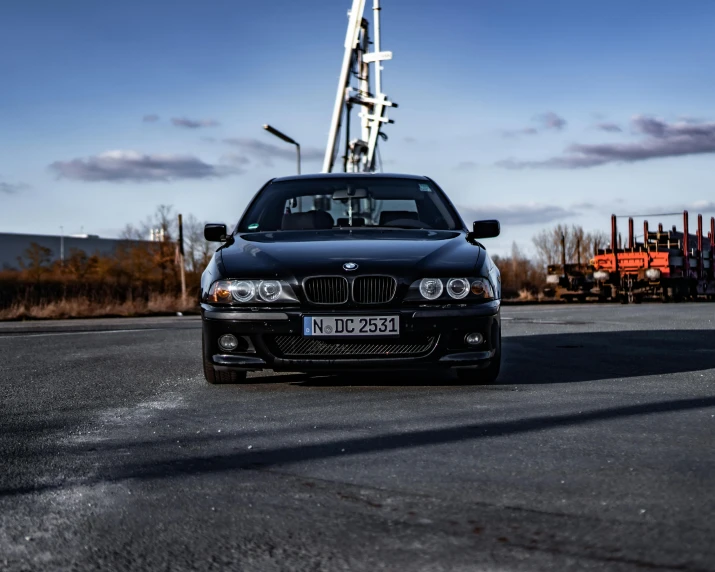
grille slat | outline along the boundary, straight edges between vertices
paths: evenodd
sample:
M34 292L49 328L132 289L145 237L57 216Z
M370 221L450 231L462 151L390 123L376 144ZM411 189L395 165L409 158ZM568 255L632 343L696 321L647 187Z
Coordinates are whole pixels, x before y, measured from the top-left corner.
M397 284L395 278L388 276L360 276L355 278L353 285L353 296L356 303L363 304L382 304L390 302L395 296Z
M275 353L280 357L380 357L385 358L403 356L416 356L428 354L433 349L437 338L424 336L407 340L394 340L381 342L369 341L363 341L321 340L294 335L279 335L272 338L275 345Z
M328 276L326 277L312 277L305 280L304 287L305 294L308 301L315 304L334 305L345 304L348 300L348 283L346 277L336 276Z

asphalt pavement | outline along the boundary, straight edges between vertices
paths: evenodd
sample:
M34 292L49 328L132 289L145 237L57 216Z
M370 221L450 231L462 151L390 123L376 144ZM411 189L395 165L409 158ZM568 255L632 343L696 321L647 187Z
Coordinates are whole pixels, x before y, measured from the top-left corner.
M200 358L200 321L195 317L68 321L0 324L0 570L250 570L400 571L479 570L715 570L715 304L530 306L503 308L505 366L498 385L483 387L460 385L452 375L381 374L309 377L299 374L252 374L247 385L211 386L203 381Z

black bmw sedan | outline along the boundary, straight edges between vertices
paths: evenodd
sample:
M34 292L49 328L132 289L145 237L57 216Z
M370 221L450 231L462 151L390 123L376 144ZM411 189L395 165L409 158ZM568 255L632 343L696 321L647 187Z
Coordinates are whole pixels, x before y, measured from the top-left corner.
M501 358L500 274L479 239L499 235L498 221L477 221L469 231L445 193L429 177L376 174L322 174L272 179L256 194L232 233L220 224L205 225L205 239L222 243L202 275L200 298L202 311L204 372L208 383L236 383L245 379L248 371L265 369L305 372L330 372L368 370L454 369L460 379L477 383L493 383L499 374Z

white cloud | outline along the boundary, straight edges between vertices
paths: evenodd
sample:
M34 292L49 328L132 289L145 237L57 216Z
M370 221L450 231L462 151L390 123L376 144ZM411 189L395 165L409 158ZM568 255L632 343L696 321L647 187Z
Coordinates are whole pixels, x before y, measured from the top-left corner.
M171 122L174 126L192 129L196 129L206 127L213 127L218 126L221 124L215 120L211 119L206 119L198 120L186 118L171 118Z
M228 138L223 140L224 143L238 148L243 152L256 158L267 166L272 166L272 159L277 158L296 161L296 151L294 146L288 144L280 146L249 138ZM307 162L318 161L322 161L324 157L324 151L316 148L308 147L305 148L301 147L301 160Z
M144 154L130 150L113 150L98 155L66 161L56 161L49 166L50 170L55 172L58 177L82 181L140 182L169 181L184 179L195 179L221 177L238 173L235 169L208 164L191 155L171 154Z
M20 191L28 189L29 185L22 183L11 183L0 181L0 193L10 194L14 194Z
M569 145L564 156L534 161L523 161L510 159L497 162L498 166L510 169L539 168L554 168L573 169L593 167L613 163L630 163L659 158L715 153L715 123L697 123L689 122L669 123L646 116L635 116L632 121L633 130L645 137L640 141L631 143L580 144Z
M498 219L502 224L515 226L519 225L542 224L578 215L578 212L555 205L550 205L535 203L527 203L529 204L500 205L473 207L462 206L457 208L467 222L484 219Z

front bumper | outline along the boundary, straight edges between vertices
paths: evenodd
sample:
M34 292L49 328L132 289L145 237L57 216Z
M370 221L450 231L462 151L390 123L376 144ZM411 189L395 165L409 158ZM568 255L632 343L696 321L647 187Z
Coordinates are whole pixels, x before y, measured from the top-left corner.
M202 305L204 358L217 369L297 371L339 371L361 369L410 369L472 367L486 367L495 354L500 328L500 302L494 301L481 304L464 305L460 307L428 306L395 309L339 310L285 308L275 309L221 309L208 305ZM288 355L277 341L292 339L301 345L303 316L356 315L400 315L400 338L330 338L329 343L345 343L348 350L340 355ZM233 352L225 352L218 347L218 338L227 332L241 338L242 348ZM386 349L383 353L360 353L366 345L377 351L393 344L405 343L420 350L404 356ZM464 335L474 332L481 333L485 340L480 346L470 347L464 341Z

